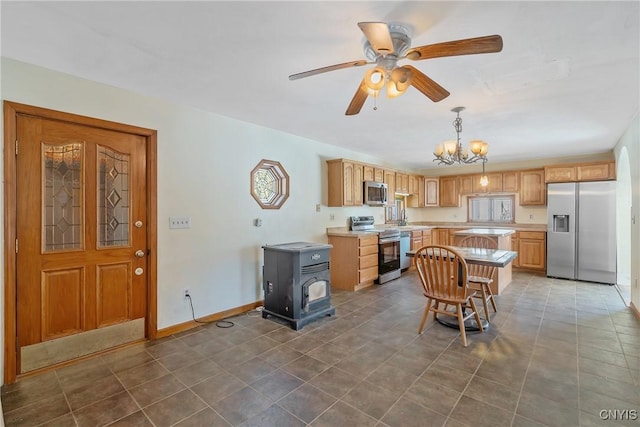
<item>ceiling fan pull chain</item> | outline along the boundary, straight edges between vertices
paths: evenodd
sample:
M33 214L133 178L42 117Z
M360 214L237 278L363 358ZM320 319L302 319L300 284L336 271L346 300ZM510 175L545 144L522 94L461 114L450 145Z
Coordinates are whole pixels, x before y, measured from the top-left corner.
M377 91L374 95L374 106L373 110L376 111L377 109L377 101L378 95Z

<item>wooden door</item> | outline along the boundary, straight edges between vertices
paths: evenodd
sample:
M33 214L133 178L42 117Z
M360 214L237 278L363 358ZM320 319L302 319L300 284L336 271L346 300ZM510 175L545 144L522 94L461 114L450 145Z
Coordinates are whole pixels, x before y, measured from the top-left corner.
M42 117L18 115L15 122L17 144L15 169L16 229L16 271L16 373L22 373L144 338L148 309L148 230L146 161L147 139L141 135ZM42 351L57 352L53 359L41 359Z

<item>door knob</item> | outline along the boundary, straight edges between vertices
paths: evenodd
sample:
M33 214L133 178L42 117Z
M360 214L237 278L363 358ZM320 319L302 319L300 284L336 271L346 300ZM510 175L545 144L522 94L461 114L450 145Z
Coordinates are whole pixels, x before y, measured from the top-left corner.
M145 253L146 252L142 250L138 250L135 252L135 256L139 258L140 258L144 257Z

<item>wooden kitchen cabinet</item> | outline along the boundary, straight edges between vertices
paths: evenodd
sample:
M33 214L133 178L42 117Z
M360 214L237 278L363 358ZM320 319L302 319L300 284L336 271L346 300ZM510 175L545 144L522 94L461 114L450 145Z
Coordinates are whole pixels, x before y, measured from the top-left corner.
M384 182L384 169L376 168L374 168L374 179L372 179L376 182Z
M576 168L576 177L578 181L588 181L611 180L615 180L616 178L615 162L607 162L590 164L578 165Z
M363 167L363 181L375 181L374 174L374 167L372 166L366 165L364 166Z
M422 178L421 176L415 175L409 175L408 178L408 191L410 195L418 195L419 193L420 178Z
M395 201L394 196L395 198L396 184L395 179L396 173L392 170L384 170L384 183L387 184L388 192L388 196L387 205L394 205Z
M440 245L449 245L450 243L450 229L442 228L432 229L432 234L433 244Z
M518 254L516 267L523 269L541 271L546 271L546 232L538 231L518 231L517 242L518 245L517 250Z
M615 180L615 162L611 161L605 161L603 162L577 163L575 164L555 165L545 167L545 180L547 183L560 182L573 182L590 181Z
M343 206L359 206L363 204L363 165L358 163L342 159L327 161L328 169L328 206L332 207Z
M423 240L423 230L413 230L411 233L411 250L416 250L423 246L422 242ZM430 236L430 231L429 234Z
M558 182L575 182L577 177L576 172L576 166L549 166L545 168L545 182L549 183Z
M520 205L546 205L546 194L545 171L544 169L531 169L529 170L524 170L520 172L520 188L519 192L520 196Z
M440 195L439 194L439 178L427 177L424 180L424 184L420 190L424 190L424 207L435 207L439 206Z
M456 176L445 176L439 178L439 206L444 207L459 207L460 205L459 178Z
M460 178L460 189L459 191L461 195L468 195L473 193L473 185L474 175L462 175L458 178Z
M519 241L518 236L519 238L519 233L516 231L515 233L511 235L511 250L518 252L519 250ZM519 256L515 258L513 262L513 266L514 268L518 268L519 266Z
M409 195L409 176L408 174L396 172L395 177L395 182L396 186L395 189L395 193L398 194Z
M378 276L378 234L364 234L356 236L329 236L328 241L333 247L330 253L331 261L331 286L336 289L340 289L350 291L355 291L373 285Z
M487 177L489 181L488 185L485 187L481 186L480 183L481 176L480 174L472 176L472 193L496 193L503 192L502 173L488 173Z
M506 172L502 172L502 192L518 192L519 188L519 175L517 171L510 171Z

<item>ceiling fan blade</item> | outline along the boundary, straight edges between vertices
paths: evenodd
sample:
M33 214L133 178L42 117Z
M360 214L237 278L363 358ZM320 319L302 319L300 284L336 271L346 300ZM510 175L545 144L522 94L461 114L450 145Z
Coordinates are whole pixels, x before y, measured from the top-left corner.
M449 96L450 94L447 90L434 81L419 70L414 67L409 65L406 65L401 68L409 69L413 74L411 84L413 86L434 102L438 102Z
M357 24L365 35L371 46L377 53L384 55L390 54L394 52L393 42L390 33L388 24L381 22L361 22Z
M409 49L406 54L406 59L417 60L421 60L442 57L475 54L500 52L503 46L503 42L500 35L492 35L490 36L479 37L446 42L422 46Z
M362 107L368 96L367 92L364 88L365 83L364 79L363 79L349 105L344 115L355 115L359 113Z
M311 70L295 74L289 75L289 80L295 80L311 76L318 74L341 69L346 68L361 66L368 64L369 62L365 60L356 60L358 61L353 61L329 66Z

